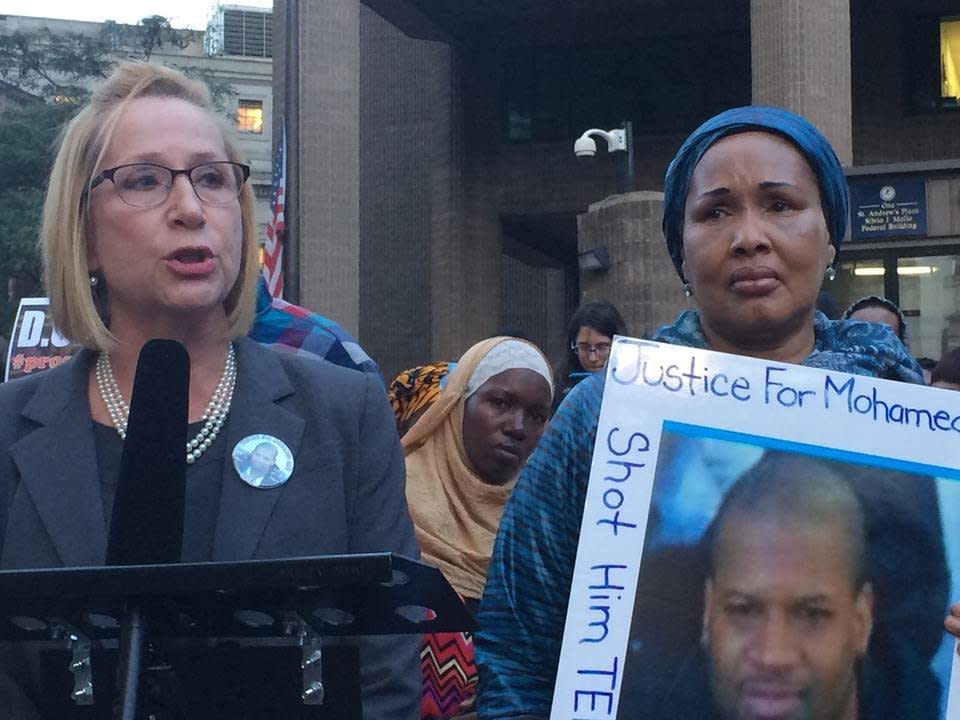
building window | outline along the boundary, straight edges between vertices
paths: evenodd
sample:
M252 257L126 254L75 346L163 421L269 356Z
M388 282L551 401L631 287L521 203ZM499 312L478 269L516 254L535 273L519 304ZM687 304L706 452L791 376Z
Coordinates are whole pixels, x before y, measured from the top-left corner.
M262 101L256 100L247 100L241 99L239 101L236 119L237 127L238 131L243 133L262 134L263 130L263 105Z
M221 5L208 24L204 37L204 51L209 56L233 55L238 56L268 58L272 57L272 14L271 10L251 8L247 9L235 6L225 7Z
M942 20L940 24L941 85L941 98L956 102L960 101L960 18L950 20Z
M943 353L960 344L960 283L960 255L926 255L921 249L891 249L879 252L849 253L839 261L836 280L830 284L830 291L840 308L846 307L856 300L868 295L883 296L896 303L905 315L911 355L939 359ZM930 252L944 252L942 248ZM956 251L955 246L947 251Z
M907 100L909 112L923 112L945 110L960 108L960 17L923 16L908 18L904 24L904 44Z
M263 11L234 9L223 9L223 18L224 54L252 57L272 57L272 13Z

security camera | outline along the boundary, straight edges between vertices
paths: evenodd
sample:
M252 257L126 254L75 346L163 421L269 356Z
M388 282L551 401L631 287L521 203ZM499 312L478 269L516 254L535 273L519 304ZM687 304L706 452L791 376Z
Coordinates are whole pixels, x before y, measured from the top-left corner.
M574 149L576 157L582 159L593 158L597 151L597 146L595 141L590 137L585 135L581 137L575 142Z
M586 159L594 157L597 151L596 143L592 136L599 136L607 142L609 152L627 151L627 135L623 129L616 129L609 131L594 128L586 131L574 144L574 151L577 158Z

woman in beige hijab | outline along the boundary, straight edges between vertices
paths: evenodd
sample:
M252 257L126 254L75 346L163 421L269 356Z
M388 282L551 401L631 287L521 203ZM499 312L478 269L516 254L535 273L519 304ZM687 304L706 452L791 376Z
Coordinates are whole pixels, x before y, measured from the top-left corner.
M554 386L549 365L542 352L529 342L507 337L497 337L480 342L467 351L450 374L438 399L403 438L407 475L407 499L424 561L438 566L454 588L462 595L469 610L475 611L483 590L487 569L502 512L523 465L539 441L548 420ZM453 717L468 710L476 685L472 638L462 634L439 634L426 636L420 659L424 673L423 718L432 720Z

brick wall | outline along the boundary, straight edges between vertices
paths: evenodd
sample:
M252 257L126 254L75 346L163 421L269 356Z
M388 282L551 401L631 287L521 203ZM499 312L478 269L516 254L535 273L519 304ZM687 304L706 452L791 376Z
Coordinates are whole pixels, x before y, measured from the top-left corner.
M438 139L434 125L445 120L442 112L431 112L442 100L450 54L448 47L435 43L412 40L364 6L361 10L360 46L361 50L360 91L362 111L360 119L360 238L360 339L367 352L378 361L388 380L402 369L437 359L430 356L430 252L433 230L431 217L433 202L432 174L437 166L443 166L446 147L442 131Z

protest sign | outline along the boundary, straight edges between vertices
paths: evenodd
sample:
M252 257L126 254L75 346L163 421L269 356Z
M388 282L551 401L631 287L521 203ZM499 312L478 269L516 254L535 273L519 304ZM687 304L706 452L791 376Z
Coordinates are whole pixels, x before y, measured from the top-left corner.
M949 600L960 600L960 393L837 372L619 337L610 355L550 718L557 720L777 717L790 718L864 717L960 719L960 657L942 625Z
M78 348L60 334L54 327L49 314L49 302L47 298L23 298L20 303L11 335L5 366L4 380L6 381L55 367L69 359Z

